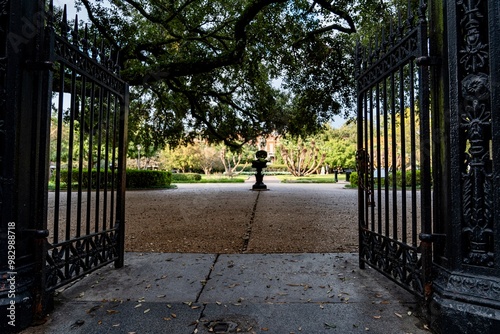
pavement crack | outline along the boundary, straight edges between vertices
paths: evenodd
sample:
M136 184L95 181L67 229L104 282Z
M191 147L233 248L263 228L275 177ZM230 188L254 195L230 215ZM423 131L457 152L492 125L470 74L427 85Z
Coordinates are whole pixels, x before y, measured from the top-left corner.
M243 253L247 252L252 232L252 230L258 203L260 195L260 191L258 191L257 194L251 214L247 227L245 234L243 237L243 245L241 251Z
M205 278L202 282L202 286L196 297L195 302L196 303L198 303L201 296L208 282L211 278L211 275L219 258L220 254L216 254L214 261L210 267L209 271Z

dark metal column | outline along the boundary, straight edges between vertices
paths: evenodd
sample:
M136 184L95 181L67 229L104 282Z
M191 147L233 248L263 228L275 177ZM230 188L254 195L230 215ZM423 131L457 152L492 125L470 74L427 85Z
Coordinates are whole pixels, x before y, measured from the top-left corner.
M444 54L449 78L441 78L448 90L443 99L436 99L435 103L440 103L444 107L439 114L441 118L438 122L449 131L449 137L442 136L444 143L437 157L448 169L439 168L440 176L437 180L437 192L448 195L442 200L448 212L437 212L435 231L446 232L445 245L435 245L435 268L434 293L432 307L433 327L443 333L500 333L500 325L500 124L500 3L496 1L472 0L447 0L441 16L434 12L435 21L443 20L442 31L446 32L447 38L441 45L434 40L434 49ZM445 75L445 71L436 74Z
M44 1L16 0L0 0L0 187L0 329L1 333L18 331L32 324L41 308L44 254L41 250L46 233L44 227L46 223L45 211L46 207L47 179L46 143L48 126L48 116L45 112L47 99L43 99L42 82L44 77L43 48Z

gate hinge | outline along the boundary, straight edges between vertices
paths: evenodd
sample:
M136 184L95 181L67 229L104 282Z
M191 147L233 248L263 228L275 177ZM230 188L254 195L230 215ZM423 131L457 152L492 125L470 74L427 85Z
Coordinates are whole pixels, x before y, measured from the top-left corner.
M27 69L36 70L52 70L53 68L54 63L50 61L33 61L29 60L25 62L25 64Z
M441 242L445 239L446 235L444 234L430 234L420 233L419 235L419 239L423 242L439 243Z
M441 58L437 57L426 56L417 57L415 61L418 66L431 66L440 65L441 63Z
M48 237L49 235L49 230L46 229L42 230L31 229L27 229L23 231L24 233L28 233L34 236L35 239L43 239Z

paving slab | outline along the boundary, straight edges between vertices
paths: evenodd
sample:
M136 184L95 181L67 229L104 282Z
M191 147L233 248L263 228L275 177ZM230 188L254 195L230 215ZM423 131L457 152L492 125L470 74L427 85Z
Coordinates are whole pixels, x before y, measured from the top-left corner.
M291 334L309 333L368 333L389 334L424 333L424 331L418 328L418 320L412 316L404 315L400 318L389 311L375 312L367 312L366 307L356 307L346 304L293 303L258 304L246 303L239 306L231 305L222 306L214 304L207 305L202 318L198 327L198 333L206 334L215 332L210 330L210 325L227 323L240 330L234 332L251 334L256 333Z
M180 334L192 334L196 325L196 321L200 316L201 308L194 309L182 303L150 302L137 303L136 301L103 301L71 302L60 305L52 315L50 321L45 325L28 329L24 333L56 334L69 333L73 334L108 333L142 333L153 334L157 333Z
M398 293L399 289L388 289L388 282L372 270L360 270L358 266L358 255L350 253L330 253L324 254L316 253L298 254L242 254L220 255L214 267L203 293L200 298L200 302L209 302L215 300L226 303L233 303L243 298L248 301L254 302L291 303L315 302L324 303L371 303L413 302L413 298L405 293Z
M61 300L69 301L73 300L82 301L108 300L123 299L152 301L158 299L168 300L172 302L178 302L195 301L202 288L207 275L217 255L210 254L152 253L140 253L128 252L126 256L124 268L116 269L111 265L104 269L93 272L80 282L64 289L64 293L60 293L57 298Z

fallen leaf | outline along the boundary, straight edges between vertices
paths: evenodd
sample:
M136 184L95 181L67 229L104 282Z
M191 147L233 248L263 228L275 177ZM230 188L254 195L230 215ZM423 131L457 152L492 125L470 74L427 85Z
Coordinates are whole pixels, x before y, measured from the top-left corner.
M398 313L394 312L394 313L397 317L402 318L402 315Z
M164 294L162 295L157 295L157 298L163 298L167 296Z
M147 313L151 310L150 309L146 309L146 311L145 309L143 313Z
M90 309L85 312L88 314L89 314L97 310L103 306L97 305L95 306L94 306Z
M113 324L112 327L118 327L121 325L119 324Z
M138 304L134 307L137 308L138 308L142 306L142 304Z
M163 320L167 321L171 321L172 319L169 317L164 317Z
M327 323L324 323L325 328L330 329L335 329L336 327L336 325Z
M116 310L114 310L110 309L112 310L107 310L107 313L110 314L115 314L120 312Z
M262 331L266 331L270 330L266 327L261 328Z
M380 319L381 318L380 314L379 316L373 316L374 319Z
M174 318L178 317L177 316L176 314L172 313L171 312L171 317Z

